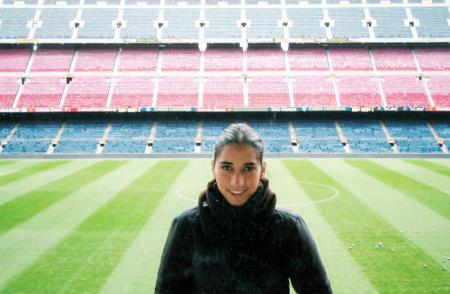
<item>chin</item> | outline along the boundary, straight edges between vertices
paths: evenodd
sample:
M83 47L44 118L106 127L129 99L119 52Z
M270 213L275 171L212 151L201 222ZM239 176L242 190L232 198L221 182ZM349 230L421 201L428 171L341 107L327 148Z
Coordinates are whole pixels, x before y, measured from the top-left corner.
M227 197L225 197L228 203L233 206L241 206L245 204L249 198L250 197L243 196L239 196L239 197L232 195L227 195ZM242 199L239 198L243 197L242 198Z

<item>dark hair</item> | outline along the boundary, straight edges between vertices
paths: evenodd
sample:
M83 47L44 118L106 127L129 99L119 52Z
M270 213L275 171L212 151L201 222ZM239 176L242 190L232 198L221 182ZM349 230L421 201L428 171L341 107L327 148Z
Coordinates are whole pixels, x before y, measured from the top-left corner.
M263 163L264 146L262 140L260 136L255 130L244 123L233 123L224 130L218 137L215 142L214 151L214 162L217 157L221 153L225 146L233 144L242 145L246 145L254 148L256 152L257 157L261 164Z

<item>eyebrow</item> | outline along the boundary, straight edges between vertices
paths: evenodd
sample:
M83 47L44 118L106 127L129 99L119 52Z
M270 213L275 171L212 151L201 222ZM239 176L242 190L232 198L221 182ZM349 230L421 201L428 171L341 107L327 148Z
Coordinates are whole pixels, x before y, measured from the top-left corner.
M223 164L223 165L227 164L229 165L233 165L233 163L228 161L223 161L219 162L219 164ZM257 164L253 162L247 162L249 163L245 163L244 166L256 166Z

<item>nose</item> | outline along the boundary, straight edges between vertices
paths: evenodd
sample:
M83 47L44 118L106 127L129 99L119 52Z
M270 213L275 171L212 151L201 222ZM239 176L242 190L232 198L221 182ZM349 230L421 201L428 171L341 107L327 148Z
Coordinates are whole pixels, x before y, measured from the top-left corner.
M242 174L238 173L234 173L231 180L231 185L234 187L239 188L243 186L244 184L244 176Z

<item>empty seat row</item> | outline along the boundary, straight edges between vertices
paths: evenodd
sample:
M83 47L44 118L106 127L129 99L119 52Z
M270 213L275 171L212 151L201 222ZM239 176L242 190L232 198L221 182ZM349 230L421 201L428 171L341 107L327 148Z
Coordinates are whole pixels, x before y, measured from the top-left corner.
M176 38L198 39L203 36L210 40L247 38L249 42L265 39L271 40L288 37L292 39L301 38L325 39L330 38L342 39L395 38L450 38L450 27L448 21L450 15L447 7L414 7L407 11L404 7L371 7L365 12L363 8L334 7L326 9L320 8L257 8L249 7L245 9L237 8L211 7L206 9L181 7L164 9L139 7L127 8L90 7L81 9L79 13L77 8L56 7L50 8L42 8L37 15L35 8L0 7L0 39L36 38L49 39L145 39L156 40Z
M364 48L356 48L334 47L327 49L317 47L313 48L304 48L292 47L287 52L273 48L250 48L245 53L245 60L243 50L236 48L215 48L207 49L204 53L204 71L208 73L221 72L242 72L245 65L247 72L274 71L328 71L332 70L339 71L407 71L411 72L428 71L450 71L450 49L446 47L417 47L413 50L405 47L375 47L368 50ZM108 48L98 49L94 48L68 49L53 49L39 48L32 58L32 51L25 49L0 49L0 73L5 72L24 73L29 66L29 73L45 73L50 72L67 73L100 72L109 73L113 72L115 65L118 73L129 72L155 73L159 62L161 63L161 72L199 72L201 61L201 53L198 49L188 48L168 48L161 50L154 48L123 48L119 50Z
M2 143L9 136L9 140L1 151L6 154L31 153L44 154L53 148L53 153L96 153L101 145L104 153L145 153L150 141L152 153L194 153L196 141L201 142L201 153L212 153L215 140L222 130L235 121L229 120L216 121L208 120L201 122L193 121L135 120L71 120L66 122L58 121L24 121L17 124L10 122L0 122L0 131ZM275 121L261 120L239 121L247 123L257 131L264 140L266 153L344 153L345 149L341 141L337 125L341 128L342 134L346 138L352 153L393 153L393 148L388 142L388 135L395 139L396 145L400 153L441 153L442 151L432 132L445 140L450 139L448 130L450 125L448 121L388 120L383 121L369 120L356 120L305 119L301 120L279 120ZM294 132L296 145L292 145L293 135ZM387 135L382 128L386 128Z
M338 71L367 71L375 69L382 71L403 71L432 70L437 71L450 70L450 49L446 47L418 47L413 50L403 47L376 47L369 50L361 48L345 48L333 47L327 50L323 48L300 48L294 47L285 53L281 49L259 48L250 48L246 53L246 66L248 71L285 71L288 64L291 71L328 71L332 69ZM0 72L11 72L24 73L30 62L30 72L103 72L112 72L117 62L117 72L155 72L158 64L158 59L161 59L161 71L199 71L201 59L199 50L190 48L169 48L159 51L153 48L124 48L120 50L107 48L101 49L82 48L78 50L68 49L47 49L43 48L37 50L33 60L31 60L32 51L25 49L0 49ZM204 68L205 72L216 72L220 71L233 72L242 71L244 66L244 56L242 50L231 48L212 48L205 51Z
M250 77L245 80L235 77L211 77L203 79L181 76L170 76L154 80L149 78L130 78L112 79L101 77L76 77L68 85L63 78L33 78L26 80L19 94L20 85L15 78L0 78L0 85L3 91L0 96L0 108L28 107L49 108L74 108L90 110L109 108L174 107L210 109L227 109L245 107L328 107L346 106L353 107L428 107L433 106L450 108L450 75L445 76L431 77L426 83L413 76L401 75L389 75L378 81L366 76L344 76L332 79L322 75L300 76L287 79L279 77Z

